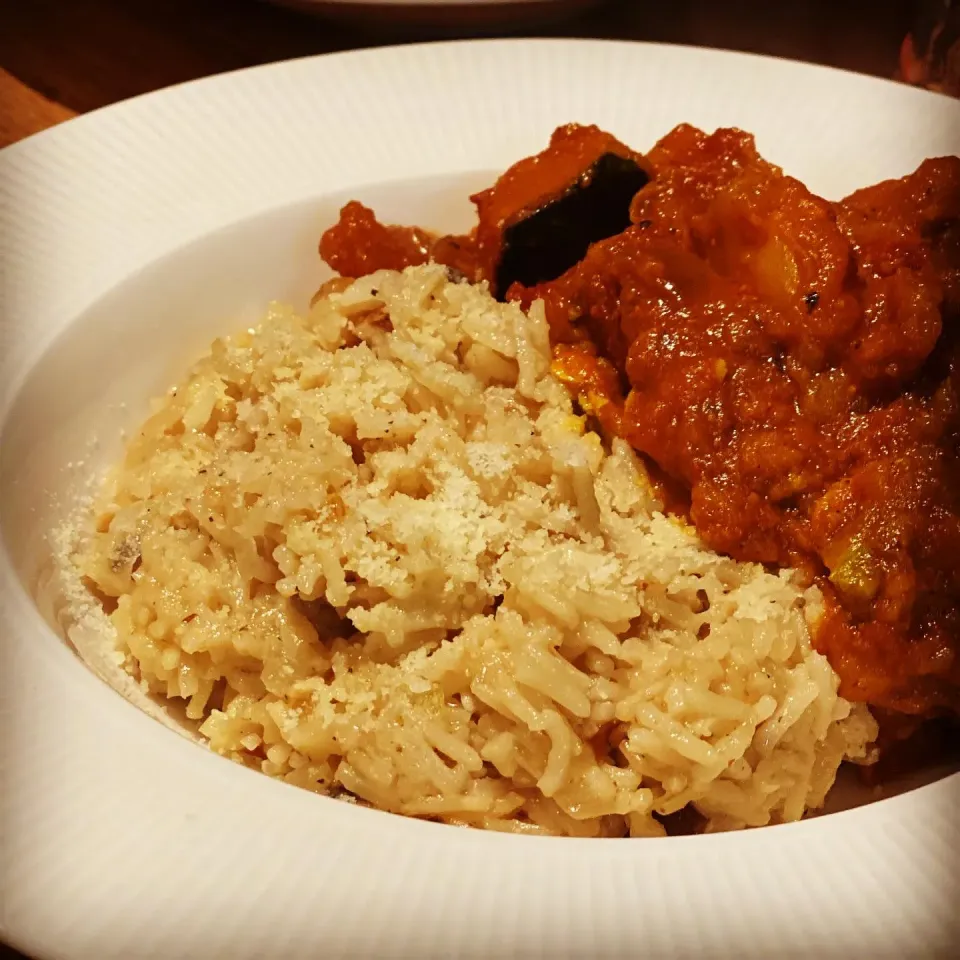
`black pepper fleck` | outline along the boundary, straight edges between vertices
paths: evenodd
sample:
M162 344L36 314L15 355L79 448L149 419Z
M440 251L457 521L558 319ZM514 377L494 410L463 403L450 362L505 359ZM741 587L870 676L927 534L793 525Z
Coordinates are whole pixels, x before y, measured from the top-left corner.
M804 297L804 301L807 307L808 313L810 313L817 307L819 300L819 293L815 291L812 291Z

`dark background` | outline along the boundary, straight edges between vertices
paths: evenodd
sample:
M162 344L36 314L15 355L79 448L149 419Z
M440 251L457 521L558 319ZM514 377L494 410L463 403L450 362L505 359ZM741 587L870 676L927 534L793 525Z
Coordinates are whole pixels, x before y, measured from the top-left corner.
M21 84L73 112L85 112L128 97L206 75L276 60L340 50L476 33L476 26L438 32L421 26L369 28L321 19L256 0L0 0L0 68ZM888 77L896 72L900 44L918 14L918 2L854 0L729 0L599 0L594 8L556 25L520 28L519 35L577 36L643 40L719 47L806 60ZM21 955L0 946L0 960L13 960ZM16 109L16 101L0 101L0 111Z
M27 86L79 113L137 94L200 76L280 59L437 36L421 27L403 31L346 25L275 7L261 0L0 0L0 66ZM906 0L799 0L667 0L597 0L595 8L558 25L527 28L520 33L634 39L722 47L812 61L889 77L896 70L899 46L920 4Z

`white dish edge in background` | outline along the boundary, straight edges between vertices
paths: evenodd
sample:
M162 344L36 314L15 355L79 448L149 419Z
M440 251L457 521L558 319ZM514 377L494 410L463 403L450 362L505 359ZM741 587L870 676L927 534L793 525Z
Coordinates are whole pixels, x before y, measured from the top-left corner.
M198 749L138 712L92 675L40 620L12 565L35 547L49 507L31 477L56 450L45 433L31 447L22 408L18 432L6 428L0 452L0 755L0 935L40 957L93 958L391 956L910 957L946 955L959 935L960 775L854 811L794 825L733 835L642 841L551 840L487 834L401 819L287 788ZM819 192L836 197L882 178L905 174L927 155L960 152L960 103L882 81L788 62L694 49L585 41L501 41L392 48L277 64L173 88L88 115L0 153L0 424L5 422L22 384L55 339L120 283L166 255L201 272L210 257L209 301L196 305L208 331L230 326L241 297L268 297L258 264L290 265L274 294L307 284L330 195L391 203L389 181L470 180L540 149L554 126L570 121L596 122L642 151L677 122L740 126L757 134L760 151ZM288 246L260 239L262 258L241 273L242 251L216 261L229 243L257 239L251 223ZM75 389L71 378L101 379L106 405L113 357L62 373L63 395ZM56 409L58 397L36 395L37 423ZM153 359L153 348L129 359L131 376ZM123 413L112 403L99 424L106 431ZM234 241L208 238L233 223ZM230 268L236 278L217 305Z

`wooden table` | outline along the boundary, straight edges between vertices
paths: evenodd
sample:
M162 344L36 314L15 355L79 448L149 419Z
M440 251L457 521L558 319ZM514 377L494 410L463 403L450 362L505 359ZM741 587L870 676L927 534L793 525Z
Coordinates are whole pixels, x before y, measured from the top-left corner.
M422 31L382 32L321 20L255 0L0 0L0 147L77 115L141 93L215 73L292 57L427 38ZM596 9L552 28L537 31L538 35L603 37L715 46L818 62L882 76L894 75L901 41L912 21L911 0L807 0L803 3L708 0L603 0ZM21 956L0 946L0 960L9 960Z
M329 22L257 0L0 0L0 147L79 114L128 97L206 75L285 58L426 38L422 29L397 33ZM884 76L894 74L899 45L911 22L911 0L812 0L788 4L773 0L599 0L600 6L565 23L536 31L540 35L615 37L725 47L813 61Z

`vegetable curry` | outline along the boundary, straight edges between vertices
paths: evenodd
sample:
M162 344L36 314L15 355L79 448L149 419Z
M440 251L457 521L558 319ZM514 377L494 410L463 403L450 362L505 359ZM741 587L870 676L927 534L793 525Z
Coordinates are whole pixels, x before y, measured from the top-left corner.
M642 158L595 127L568 126L557 131L545 152L519 163L476 198L479 226L466 237L437 237L416 228L384 226L363 206L351 203L320 243L323 259L346 276L437 259L474 281L488 280L508 300L544 300L554 345L556 371L605 433L624 437L650 461L709 547L742 560L794 567L823 588L828 607L814 638L841 678L841 693L886 712L918 718L960 709L960 158L926 160L913 174L859 191L837 204L821 199L758 155L751 135L725 128L708 135L689 126L678 126ZM510 246L510 230L569 191L598 177L599 159L612 155L635 164L644 182L625 209L626 228L586 245L578 261L540 282L499 289L498 266Z

